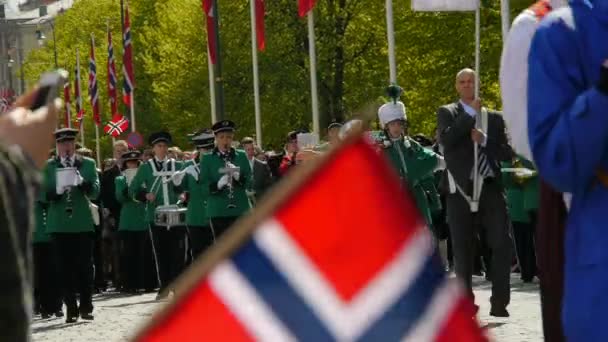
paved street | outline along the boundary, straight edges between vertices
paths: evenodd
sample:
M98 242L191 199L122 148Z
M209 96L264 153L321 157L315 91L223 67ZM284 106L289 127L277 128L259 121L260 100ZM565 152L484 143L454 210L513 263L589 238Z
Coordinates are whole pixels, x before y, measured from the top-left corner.
M55 318L46 320L36 319L33 326L34 342L71 342L75 341L102 342L111 342L126 341L131 334L161 305L154 300L155 294L147 294L136 296L125 296L114 293L95 296L95 321L90 322L82 321L69 325L64 324L64 319ZM480 306L480 319L483 325L489 328L495 341L524 342L542 341L542 332L540 316L540 304L538 292L538 284L522 284L514 274L513 281L512 300L509 310L511 314L511 318L505 319L492 318L488 315L489 311L490 284L482 278L476 278L476 290L477 302Z

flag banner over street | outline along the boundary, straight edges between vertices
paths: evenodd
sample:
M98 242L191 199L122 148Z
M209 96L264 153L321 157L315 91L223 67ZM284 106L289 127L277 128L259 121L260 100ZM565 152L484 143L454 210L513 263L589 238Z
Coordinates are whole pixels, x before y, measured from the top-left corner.
M430 233L410 196L391 189L400 189L396 173L363 137L351 137L334 151L292 174L253 214L248 216L177 281L175 300L152 320L136 339L141 342L164 341L246 341L253 340L276 341L468 341L484 341L485 337L474 319L474 307L456 280L448 280L432 244Z
M411 5L413 11L475 11L479 6L479 0L412 0Z

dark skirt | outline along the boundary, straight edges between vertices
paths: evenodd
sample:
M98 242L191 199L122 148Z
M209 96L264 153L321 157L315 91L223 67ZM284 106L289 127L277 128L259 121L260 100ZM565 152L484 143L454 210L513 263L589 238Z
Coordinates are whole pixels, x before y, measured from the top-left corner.
M561 319L564 279L564 254L565 224L567 213L561 193L555 191L547 184L541 181L540 194L540 205L536 233L536 247L538 268L538 276L540 280L543 327L546 342L556 342L565 341Z

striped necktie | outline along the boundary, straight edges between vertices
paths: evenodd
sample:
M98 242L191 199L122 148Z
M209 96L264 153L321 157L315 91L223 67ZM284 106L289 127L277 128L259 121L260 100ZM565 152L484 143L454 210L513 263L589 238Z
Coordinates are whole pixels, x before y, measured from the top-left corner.
M481 147L480 145L478 148L478 170L479 174L482 178L486 178L492 176L493 174L490 163L487 156Z

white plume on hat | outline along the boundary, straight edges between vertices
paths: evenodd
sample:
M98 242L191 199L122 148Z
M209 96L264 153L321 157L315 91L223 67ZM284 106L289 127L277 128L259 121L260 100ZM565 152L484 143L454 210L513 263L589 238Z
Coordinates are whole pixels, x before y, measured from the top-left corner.
M406 114L406 110L405 105L400 101L396 102L392 102L386 103L379 108L378 113L379 120L382 127L391 122L397 120L407 120Z

